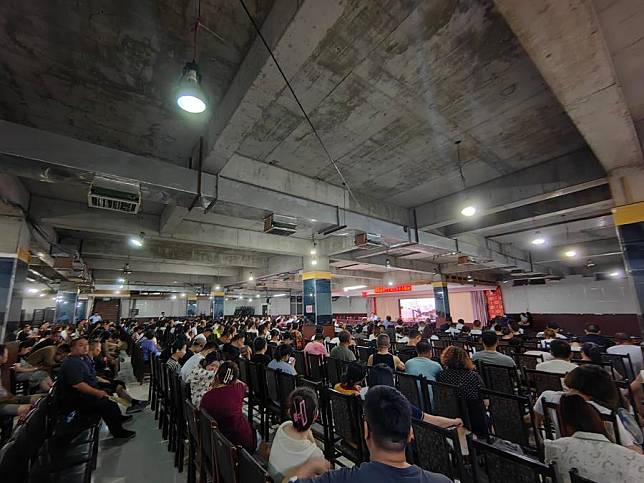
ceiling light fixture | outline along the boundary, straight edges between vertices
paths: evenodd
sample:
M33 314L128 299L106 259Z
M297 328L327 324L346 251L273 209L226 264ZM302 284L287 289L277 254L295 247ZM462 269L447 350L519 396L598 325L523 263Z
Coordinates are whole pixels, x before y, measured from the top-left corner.
M185 298L186 296L186 294L184 293L182 293L180 294L181 298Z
M120 293L119 289L118 291L117 289L114 293L117 295L121 294Z
M122 283L119 287L119 289L123 289L124 287L124 286Z
M216 285L215 288L215 290L219 291L221 289L220 285Z
M117 282L121 284L125 283L125 279L123 277L119 277L118 279L117 277Z
M539 231L538 230L535 234L535 238L531 241L532 244L538 246L545 244L546 240L541 235Z
M36 293L40 292L40 289L32 287L28 287L30 288L27 288L27 292L32 294L36 294Z
M253 281L254 279L253 272L250 272L248 279L248 281Z
M589 268L591 268L595 266L596 264L591 260L593 259L588 259L586 263L586 267Z
M256 294L256 298L260 298L260 295L258 294Z
M185 64L177 92L177 103L181 109L187 112L196 114L204 112L207 107L207 98L201 86L201 76L198 64L194 60Z
M465 206L461 211L461 213L463 216L470 217L475 215L477 211L475 207L473 206Z
M565 256L569 258L573 258L577 256L577 252L574 250L569 250L565 252Z
M317 265L317 263L318 263L316 258L314 258L311 260L311 264L313 265Z
M171 300L176 300L177 298L177 296L176 295L172 295L171 298Z
M611 277L616 278L620 276L621 274L621 272L619 271L614 271L609 274L610 276Z
M144 243L144 233L142 232L138 235L136 235L130 238L129 243L133 246L137 248L143 247Z
M391 266L391 262L389 258L387 258L385 264L386 268L390 268Z
M393 281L389 280L391 281L388 281L388 285L391 286L393 286L394 282L393 284Z
M271 297L273 297L277 298L278 297L284 297L288 294L283 293L279 293L281 294L276 294Z
M250 298L249 297L248 302L252 302L252 298Z
M43 297L47 295L43 293L41 293L40 292L39 297Z

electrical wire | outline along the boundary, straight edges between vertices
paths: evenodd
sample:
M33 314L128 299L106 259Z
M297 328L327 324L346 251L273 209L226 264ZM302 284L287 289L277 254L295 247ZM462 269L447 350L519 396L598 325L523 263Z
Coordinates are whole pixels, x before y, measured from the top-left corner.
M355 202L359 205L358 201L354 195L347 181L322 140L319 134L299 99L280 65L263 35L258 25L245 4L244 0L239 0L245 12L252 24L258 36L261 40L284 80L288 88L316 138L321 146L331 164L332 164L341 180L343 185Z

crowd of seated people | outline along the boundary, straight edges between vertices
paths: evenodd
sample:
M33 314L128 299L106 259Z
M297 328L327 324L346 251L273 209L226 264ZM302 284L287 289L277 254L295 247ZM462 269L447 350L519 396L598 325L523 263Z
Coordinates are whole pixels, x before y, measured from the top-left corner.
M641 470L642 435L637 412L642 404L641 348L624 333L612 338L603 336L597 326L590 326L576 338L553 322L536 335L527 320L511 321L492 320L489 327L477 320L471 327L463 321L447 321L442 326L426 323L409 326L390 320L353 325L336 325L335 337L327 337L319 330L303 339L305 321L300 317L284 318L241 316L214 320L210 318L162 319L140 322L123 320L119 327L102 322L65 328L65 336L53 329L36 340L44 344L39 351L53 347L47 357L54 369L31 364L29 357L33 354L31 328L21 330L18 366L37 368L24 374L39 372L37 376L21 376L32 391L46 391L55 378L60 385L64 411L101 416L115 438L129 438L134 435L123 426L130 414L145 407L146 402L134 400L117 377L122 340L117 335L120 329L139 347L146 365L158 357L164 366L190 387L190 402L213 417L224 437L264 461L274 480L364 481L368 478L383 481L399 477L411 481L450 481L408 463L404 451L411 437L411 420L423 421L439 428L454 428L485 441L495 437L486 396L486 386L478 365L503 366L521 378L523 369L516 355L533 354L539 358L536 372L561 375L561 390L535 394L532 387L517 387L517 392L529 399L539 432L534 434L534 443L545 448L545 462L557 462L557 471L564 482L570 465L569 451L606 446L604 453L632 461L623 474ZM247 386L240 378L241 359L295 376L307 376L296 371L295 352L314 357L336 359L343 368L341 380L330 388L343 395L359 398L365 414L364 436L372 461L346 470L332 470L333 463L320 450L322 443L314 437L312 426L320 419L321 403L314 391L300 386L288 397L288 420L275 426L268 441L246 414ZM467 409L468 420L442 417L410 403L397 389L397 373L403 373L450 386ZM14 396L5 392L0 395L0 414L25 415L37 395ZM542 430L548 404L560 405L559 440L547 440ZM605 354L627 354L636 370L630 377L605 364ZM617 437L596 424L595 412L600 417L614 415ZM578 468L582 476L607 481L589 469ZM431 409L435 396L430 385L428 395ZM369 349L370 356L364 359L358 349ZM128 408L123 415L116 400Z

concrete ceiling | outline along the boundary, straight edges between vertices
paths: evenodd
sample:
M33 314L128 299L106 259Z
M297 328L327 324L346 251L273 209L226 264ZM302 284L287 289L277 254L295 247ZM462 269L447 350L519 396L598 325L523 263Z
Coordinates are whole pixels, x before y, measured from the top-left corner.
M321 256L328 256L339 286L348 278L370 284L430 279L436 274L477 273L491 281L512 269L568 274L579 263L560 257L564 246L574 242L584 254L611 257L617 242L609 213L614 204L614 187L607 175L616 156L610 156L612 138L575 114L576 98L563 89L544 49L564 55L554 44L541 49L511 2L503 0L368 1L350 0L247 1L271 48L352 191L345 189L237 0L202 0L202 21L224 41L201 30L198 56L211 106L204 116L189 116L178 111L172 94L185 61L190 60L196 0L117 2L86 0L62 9L58 2L6 0L0 6L0 172L17 178L31 198L24 206L32 220L59 242L73 240L98 281L112 280L129 259L143 285L216 283L220 279L231 286L248 286L248 270L276 290L294 290L315 236ZM616 106L633 114L612 131L642 128L641 33L636 20L644 13L638 0L594 0L609 56L595 61L616 66L596 71L624 86L624 103ZM140 182L143 203L137 216L88 208L87 188L97 176ZM297 218L297 232L289 238L263 233L263 218L273 212ZM352 236L363 232L381 236L382 246L357 249ZM127 247L128 236L145 231L146 248L136 253ZM551 242L539 252L528 241L536 229L546 234ZM466 220L459 212L466 202L478 206L477 216ZM203 174L197 175L195 149L203 138ZM583 105L599 120L602 104ZM319 233L333 225L347 226L328 236ZM462 255L469 257L466 267L457 263Z
M192 60L193 28L196 18L196 0L84 0L72 3L41 0L27 2L8 0L0 4L0 108L1 118L130 152L154 157L185 166L189 161L191 150L207 118L190 118L180 112L173 98L173 91L186 62ZM254 31L237 0L201 0L202 21L223 38L225 43L202 30L199 37L199 58L206 91L214 107L220 102L255 36ZM246 0L248 7L261 24L272 6L273 0Z

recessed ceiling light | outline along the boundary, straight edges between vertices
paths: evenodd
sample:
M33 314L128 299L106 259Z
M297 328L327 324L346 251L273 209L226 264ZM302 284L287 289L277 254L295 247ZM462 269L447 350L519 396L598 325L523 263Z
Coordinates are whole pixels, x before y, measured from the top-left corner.
M569 258L573 258L577 256L577 252L574 250L569 250L565 252L565 256Z
M256 294L256 298L259 298L261 296L258 294Z
M618 271L614 271L609 274L611 277L616 278L620 276L621 274L622 273Z
M545 239L541 237L538 237L534 239L530 242L534 245L541 245L545 244Z
M470 217L476 214L477 209L473 206L465 206L461 211L461 213L463 216Z
M249 297L248 302L252 302L252 298L250 298Z

